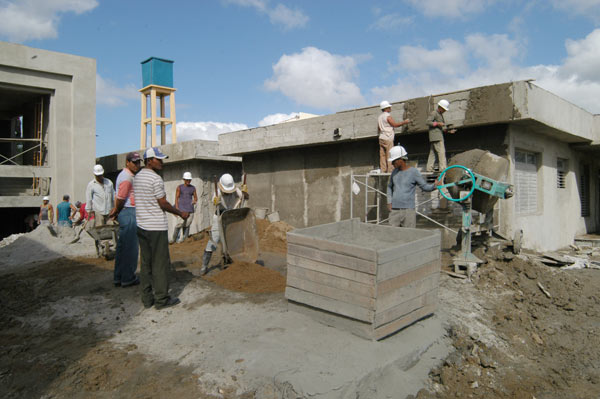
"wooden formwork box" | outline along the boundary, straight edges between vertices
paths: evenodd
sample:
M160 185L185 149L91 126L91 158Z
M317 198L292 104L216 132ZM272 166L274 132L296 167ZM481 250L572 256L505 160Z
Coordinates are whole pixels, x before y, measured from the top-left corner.
M286 297L291 310L307 314L325 324L346 330L369 339L379 340L433 313L436 308L440 269L440 232L435 230L411 229L361 223L358 218L344 221L295 230L287 233L288 248Z

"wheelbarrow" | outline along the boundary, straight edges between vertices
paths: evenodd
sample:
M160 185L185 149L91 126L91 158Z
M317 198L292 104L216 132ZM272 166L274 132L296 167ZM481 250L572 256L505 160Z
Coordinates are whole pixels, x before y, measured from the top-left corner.
M116 252L119 224L115 223L116 224L104 225L87 228L86 230L89 235L94 239L98 258L103 257L107 260L110 260L114 258Z
M254 263L258 260L258 234L254 212L249 208L240 208L225 211L221 214L220 219L221 238L225 263L229 263L229 260Z

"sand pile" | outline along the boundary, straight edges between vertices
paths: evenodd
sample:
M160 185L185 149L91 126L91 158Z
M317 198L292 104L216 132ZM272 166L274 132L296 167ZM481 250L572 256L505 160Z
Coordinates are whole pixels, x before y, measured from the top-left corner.
M280 273L257 264L244 262L233 262L228 268L213 276L207 276L206 280L211 281L224 288L234 291L250 293L265 293L282 292L285 290L286 280Z
M4 239L2 243L8 242L8 245L4 244L0 247L0 269L21 265L29 264L33 262L46 261L62 257L95 256L96 252L94 240L86 233L82 232L79 239L76 242L72 243L77 237L76 230L69 228L59 228L44 226L39 226L30 233L22 234L15 234Z
M294 227L282 221L271 223L265 219L257 219L256 221L259 237L259 247L261 251L271 252L286 253L287 251L287 242L286 233L294 229Z

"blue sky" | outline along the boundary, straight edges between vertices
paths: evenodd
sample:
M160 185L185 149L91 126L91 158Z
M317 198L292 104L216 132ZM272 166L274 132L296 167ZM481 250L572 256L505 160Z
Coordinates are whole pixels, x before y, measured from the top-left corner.
M178 141L196 138L215 140L219 133L275 123L301 112L323 115L341 110L378 104L381 100L400 101L414 97L521 79L535 79L537 84L594 113L600 113L600 0L427 0L368 1L316 0L299 1L259 0L142 1L131 0L0 0L0 39L39 48L95 58L97 62L97 156L125 152L139 147L141 61L153 56L174 60L174 84L176 91Z

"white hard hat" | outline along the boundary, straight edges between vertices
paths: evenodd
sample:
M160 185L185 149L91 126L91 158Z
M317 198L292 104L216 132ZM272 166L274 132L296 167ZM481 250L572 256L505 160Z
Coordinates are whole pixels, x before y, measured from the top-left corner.
M49 197L48 196L44 196L43 199L43 201L49 201Z
M220 179L219 182L219 187L222 192L227 193L231 193L235 191L235 186L233 178L230 174L223 174Z
M438 102L438 106L439 106L445 110L446 111L450 110L449 109L450 104L447 100L443 99Z
M94 166L93 171L94 175L95 175L99 176L104 174L104 170L102 166L103 165L98 164Z
M192 176L190 172L185 172L183 175L183 179L186 180L191 180L192 178Z
M406 158L408 154L404 147L400 146L395 146L390 149L389 155L390 154L389 160L387 161L392 162L397 159L402 158Z
M391 108L391 104L387 101L382 101L380 104L380 109L383 110L387 108Z

